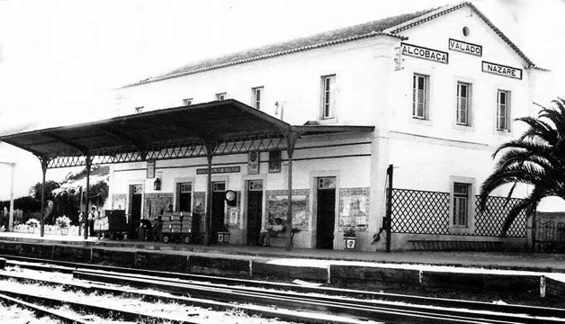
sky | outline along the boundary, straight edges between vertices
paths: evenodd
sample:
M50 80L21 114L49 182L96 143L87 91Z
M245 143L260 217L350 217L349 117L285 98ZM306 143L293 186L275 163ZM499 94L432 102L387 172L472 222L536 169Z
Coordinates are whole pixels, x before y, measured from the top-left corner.
M403 0L387 1L365 0L197 0L190 1L172 0L151 1L147 0L0 0L0 132L22 129L61 125L82 121L100 119L117 113L113 106L116 100L112 89L153 75L162 73L196 60L215 56L399 14L445 5L451 2L443 0ZM501 29L538 65L552 70L552 79L543 87L546 99L562 93L565 97L565 31L565 0L476 0L475 4ZM16 174L16 195L25 194L33 183L40 180L39 163L28 154L0 147L0 159L17 159L20 165ZM5 198L8 191L7 168L0 166L0 199ZM69 170L49 171L48 178L59 179Z

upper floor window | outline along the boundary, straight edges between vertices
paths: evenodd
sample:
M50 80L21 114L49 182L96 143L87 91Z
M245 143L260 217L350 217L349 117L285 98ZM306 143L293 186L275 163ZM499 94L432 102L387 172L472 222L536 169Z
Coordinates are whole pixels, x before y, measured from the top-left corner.
M468 224L470 194L470 190L471 184L467 183L455 182L453 184L453 226L462 226L466 227Z
M509 123L510 115L510 91L504 90L498 90L497 97L497 130L502 131L509 131L510 127Z
M193 100L193 98L186 98L182 99L182 102L183 106L190 106L192 104Z
M261 109L263 92L264 88L263 86L259 87L256 87L252 88L252 104L255 109L259 110Z
M220 92L222 93L217 93L216 96L216 100L221 101L226 99L227 95L227 93L225 92Z
M456 123L459 125L470 126L470 121L471 97L471 84L464 82L457 82L457 112Z
M334 117L335 103L335 87L336 75L328 75L326 76L322 76L321 80L322 90L322 119L330 119Z
M422 119L428 119L429 95L429 76L420 74L414 74L413 77L413 113L412 111L413 118Z

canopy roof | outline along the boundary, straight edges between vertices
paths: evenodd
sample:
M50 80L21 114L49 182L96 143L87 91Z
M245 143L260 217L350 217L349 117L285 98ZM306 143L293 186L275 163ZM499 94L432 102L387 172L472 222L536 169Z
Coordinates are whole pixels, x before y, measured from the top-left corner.
M50 160L49 167L62 167L84 165L86 156L93 157L93 163L111 163L141 161L148 159L163 159L204 156L206 144L212 144L216 154L239 153L255 149L268 149L270 145L281 146L284 138L293 132L299 136L342 133L347 132L368 132L374 130L373 126L320 126L316 125L294 126L235 100L230 99L188 106L156 110L87 123L43 129L0 136L0 140L31 152L41 158ZM269 140L268 144L258 145L245 145L246 142Z

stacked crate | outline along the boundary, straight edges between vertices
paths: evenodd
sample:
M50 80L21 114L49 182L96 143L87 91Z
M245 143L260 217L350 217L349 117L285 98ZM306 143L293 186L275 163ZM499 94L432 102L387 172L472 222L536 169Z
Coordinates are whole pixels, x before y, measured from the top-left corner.
M182 212L165 212L162 218L162 233L191 233L191 220L190 213Z

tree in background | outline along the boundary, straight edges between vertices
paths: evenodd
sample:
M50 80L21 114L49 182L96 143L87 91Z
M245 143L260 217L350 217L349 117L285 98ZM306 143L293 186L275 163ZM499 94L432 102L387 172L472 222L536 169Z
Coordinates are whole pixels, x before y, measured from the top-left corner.
M55 220L58 216L67 215L73 224L78 224L78 217L80 206L80 186L84 184L84 179L86 176L86 168L77 173L69 174L61 183L54 181L46 181L45 186L45 201L53 200L53 208L52 212L48 214L45 220L47 224L54 224ZM23 223L30 217L40 218L41 183L37 183L31 187L29 196L17 198L14 202L15 209L20 209L24 211L24 216L22 220L15 220L19 223ZM91 185L89 195L89 201L91 205L102 206L108 196L108 185L106 181L100 181ZM109 172L109 168L104 166L96 166L91 170L91 175L105 177ZM9 201L1 201L0 208L6 207L9 208ZM0 222L7 222L7 217L1 217Z
M518 139L503 144L493 153L493 158L500 156L493 172L482 184L479 199L479 207L481 211L485 211L489 194L500 186L512 184L506 198L510 199L518 183L529 185L533 188L529 196L512 208L508 214L503 225L502 236L505 236L512 223L521 212L525 210L528 215L534 214L538 205L543 197L554 196L565 198L565 99L559 98L552 101L554 108L545 108L540 111L537 118L531 117L518 118L517 120L525 123L531 127Z

